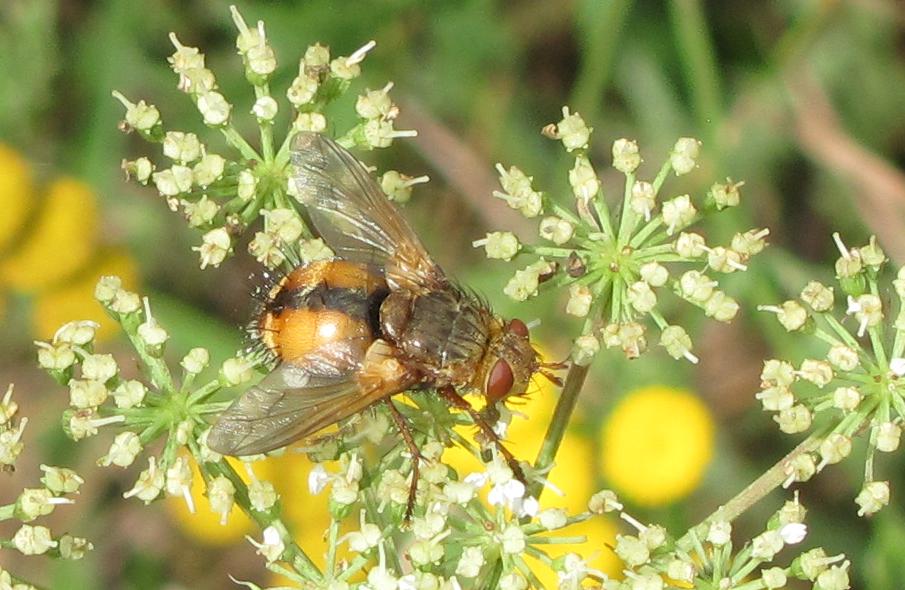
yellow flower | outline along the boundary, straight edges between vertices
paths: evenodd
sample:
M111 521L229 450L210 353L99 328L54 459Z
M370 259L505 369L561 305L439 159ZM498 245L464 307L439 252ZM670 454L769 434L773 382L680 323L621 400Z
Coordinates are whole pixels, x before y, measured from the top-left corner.
M168 497L166 502L169 513L180 529L190 536L205 544L219 546L234 544L249 534L256 534L256 528L238 506L234 506L225 525L220 525L220 515L212 511L204 494L205 485L196 463L192 461L193 476L191 490L196 510L194 514L190 512L183 498L179 497ZM256 477L270 481L274 471L269 459L250 463ZM246 482L250 479L243 463L237 459L228 458L226 459Z
M39 293L34 303L32 314L33 332L36 337L48 341L59 326L75 318L96 320L100 325L97 335L99 341L107 340L116 334L118 330L117 324L107 317L94 298L94 289L99 276L116 275L122 279L124 288L134 291L138 286L138 273L133 259L125 253L118 251L103 251L91 267L83 271L72 281L58 287Z
M24 223L29 212L34 190L31 172L25 160L15 151L0 143L0 209L3 213L0 217L0 251L5 251Z
M97 207L94 194L88 186L72 178L63 178L53 182L48 189L45 199L32 226L12 253L0 263L0 281L17 290L31 292L47 288L74 274L85 265L94 253L98 228Z
M603 427L601 435L601 465L605 476L616 490L635 503L650 506L668 504L684 497L697 487L712 456L714 437L713 418L705 405L689 391L663 386L652 386L631 392L616 405Z

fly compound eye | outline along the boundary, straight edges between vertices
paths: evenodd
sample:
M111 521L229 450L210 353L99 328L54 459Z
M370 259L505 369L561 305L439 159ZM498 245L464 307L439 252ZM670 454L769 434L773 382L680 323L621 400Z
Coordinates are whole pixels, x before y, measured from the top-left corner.
M485 390L486 396L490 403L496 403L508 395L514 384L514 376L510 365L504 359L498 359L489 373L486 384Z
M529 330L526 324L522 320L518 319L512 319L509 323L508 327L509 331L517 335L525 338L529 338Z

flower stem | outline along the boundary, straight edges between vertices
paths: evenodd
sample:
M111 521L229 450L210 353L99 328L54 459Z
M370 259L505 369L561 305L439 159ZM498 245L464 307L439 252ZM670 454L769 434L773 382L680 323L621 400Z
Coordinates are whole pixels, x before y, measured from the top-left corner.
M677 545L687 550L691 548L692 536L692 531L699 530L717 520L731 522L785 482L789 478L788 469L792 462L800 455L815 451L819 446L824 437L824 429L812 434L738 494L706 518L698 525L692 528L679 539Z
M572 364L566 377L564 386L534 465L535 471L542 472L551 466L563 439L580 392L587 376L589 367ZM543 488L542 483L535 481L530 484L528 495L538 497Z

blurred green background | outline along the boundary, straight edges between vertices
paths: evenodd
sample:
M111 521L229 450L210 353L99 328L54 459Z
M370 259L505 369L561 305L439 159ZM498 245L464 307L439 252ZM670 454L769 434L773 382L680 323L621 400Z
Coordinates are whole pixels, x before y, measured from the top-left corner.
M897 265L905 261L905 5L894 0L697 1L491 0L273 1L238 4L249 23L263 19L281 67L272 85L276 96L290 82L306 45L319 41L345 55L374 38L357 91L395 81L393 95L403 110L397 128L416 128L420 134L374 156L381 166L433 177L405 210L443 267L490 298L503 315L517 309L501 295L513 267L485 260L469 243L491 229L513 229L529 239L533 227L489 195L498 186L493 164L520 165L542 190L567 195L569 161L559 146L538 133L567 103L594 128L591 156L610 194L621 192L621 177L608 168L610 144L619 136L637 139L648 162L657 167L678 136L696 136L704 141L700 170L666 188L700 195L716 179L744 180L743 205L708 226L708 240L726 241L736 230L769 226L771 247L726 286L746 310L732 326L717 326L679 306L680 323L693 329L700 366L666 362L660 350L628 363L616 353L602 354L582 397L575 430L596 444L601 423L616 400L641 385L666 384L690 388L706 401L717 427L713 462L695 494L662 507L637 507L635 514L682 531L729 498L794 445L754 403L763 358L800 356L807 352L754 306L791 297L812 277L831 281L834 230L855 246L874 234ZM100 312L81 303L99 272L123 272L156 302L160 318L173 335L172 357L203 344L220 360L236 348L248 309L249 275L256 263L242 254L217 269L201 272L189 247L200 241L152 190L123 182L119 162L146 153L138 138L117 132L123 109L110 95L112 88L157 105L168 128L202 131L194 105L176 89L166 58L172 51L167 32L203 50L225 93L246 113L253 100L234 49L235 34L226 2L207 0L179 2L4 0L0 6L0 172L7 222L0 222L1 385L13 380L29 423L27 455L15 476L0 474L0 500L35 479L37 461L76 465L93 481L78 510L54 514L55 528L90 536L98 549L83 563L61 564L0 553L0 560L56 588L221 588L227 571L239 578L265 580L260 559L240 540L230 547L206 547L154 511L119 499L137 475L91 467L109 442L92 440L74 450L56 428L66 395L33 367L32 339L47 338L58 321ZM856 452L850 460L824 472L803 488L802 499L809 508L810 543L851 556L854 588L901 588L905 582L905 511L901 457L884 457L878 469L892 481L893 501L872 520L857 518L853 498L860 486L862 464ZM520 316L541 318L540 338L554 357L564 357L576 325L563 318L562 301L548 294L518 308ZM780 500L778 493L739 521L740 535L756 534ZM106 346L124 360L129 352L113 337Z

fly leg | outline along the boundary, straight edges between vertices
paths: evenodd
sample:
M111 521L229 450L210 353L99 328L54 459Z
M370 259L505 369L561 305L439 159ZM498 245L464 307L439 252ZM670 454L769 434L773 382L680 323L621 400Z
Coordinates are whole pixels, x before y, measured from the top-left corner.
M419 467L422 456L415 442L411 428L406 418L393 403L388 397L385 401L397 429L403 438L410 453L412 464L411 475L412 477L410 485L406 511L405 510L404 522L409 523L413 515L413 511L415 502L419 477Z
M491 426L471 404L465 399L451 386L444 386L438 389L439 395L454 407L468 413L472 420L487 440L493 443L505 459L514 476L520 481L527 486L527 482L523 471L518 461L504 445L500 438Z

